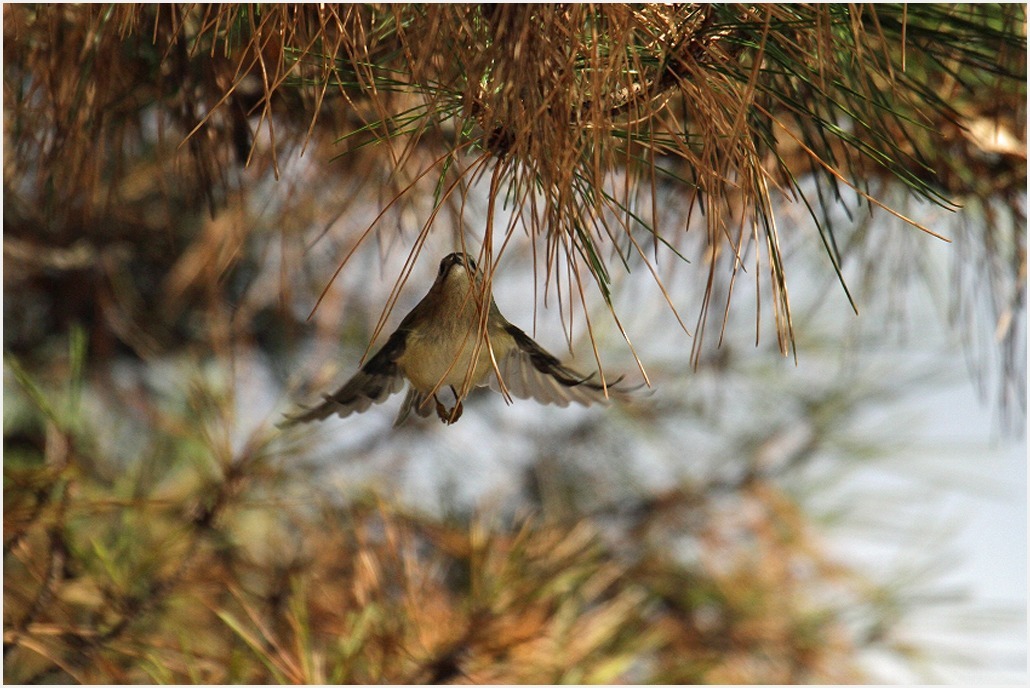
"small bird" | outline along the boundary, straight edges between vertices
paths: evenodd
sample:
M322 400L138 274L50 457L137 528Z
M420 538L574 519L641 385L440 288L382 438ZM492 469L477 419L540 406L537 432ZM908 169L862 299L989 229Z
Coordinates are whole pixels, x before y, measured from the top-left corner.
M428 417L434 410L446 425L457 421L463 412L462 401L472 387L489 386L503 394L565 407L572 401L585 405L606 402L619 379L608 385L598 384L565 366L501 314L491 296L486 319L486 337L480 337L482 319L478 302L482 279L472 258L458 251L442 258L436 280L425 297L410 311L384 345L348 382L318 405L286 417L282 427L324 419L335 413L343 418L382 402L403 388L406 380L410 386L393 426L401 425L413 409L419 416ZM449 388L456 401L449 411L437 396L442 389Z

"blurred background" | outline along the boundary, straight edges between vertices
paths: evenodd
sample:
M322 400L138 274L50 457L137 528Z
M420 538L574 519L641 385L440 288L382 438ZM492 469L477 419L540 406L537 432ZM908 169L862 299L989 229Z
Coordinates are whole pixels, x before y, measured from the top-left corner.
M1026 7L1011 5L818 6L173 6L9 6L4 7L4 673L7 682L1021 683L1026 682ZM441 256L456 249L478 256L503 314L574 368L645 385L628 404L559 409L478 390L452 427L429 417L392 429L400 395L360 415L279 431L279 419L344 382L430 288Z

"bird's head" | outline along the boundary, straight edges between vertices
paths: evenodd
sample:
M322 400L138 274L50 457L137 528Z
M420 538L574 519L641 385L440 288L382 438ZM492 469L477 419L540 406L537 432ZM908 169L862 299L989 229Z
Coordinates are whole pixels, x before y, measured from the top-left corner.
M484 291L483 276L472 257L459 251L448 255L441 260L436 280L431 291L443 298L453 300L463 308L473 303L480 303L484 296L489 299L488 292Z
M477 276L477 267L475 261L465 253L456 252L448 255L441 260L436 280L438 284L450 283L455 284L467 284Z

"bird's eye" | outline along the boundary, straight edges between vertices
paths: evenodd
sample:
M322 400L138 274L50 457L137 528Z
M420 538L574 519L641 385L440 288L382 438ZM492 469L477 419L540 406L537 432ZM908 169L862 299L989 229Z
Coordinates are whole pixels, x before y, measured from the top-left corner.
M471 258L465 255L465 264L469 272L476 273L477 267L475 261Z

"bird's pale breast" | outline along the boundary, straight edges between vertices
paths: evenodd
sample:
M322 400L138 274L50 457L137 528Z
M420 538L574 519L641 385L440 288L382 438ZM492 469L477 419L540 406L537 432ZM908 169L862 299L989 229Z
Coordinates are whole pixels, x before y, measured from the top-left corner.
M463 332L453 330L445 337L425 336L414 332L409 335L405 350L397 362L413 386L425 394L449 385L461 390L467 378L471 381L469 388L487 384L487 379L493 368L489 347L492 346L499 362L507 352L507 348L499 345L497 338L491 337L490 345L486 340L479 342L478 329L474 326ZM473 355L477 359L473 368Z

